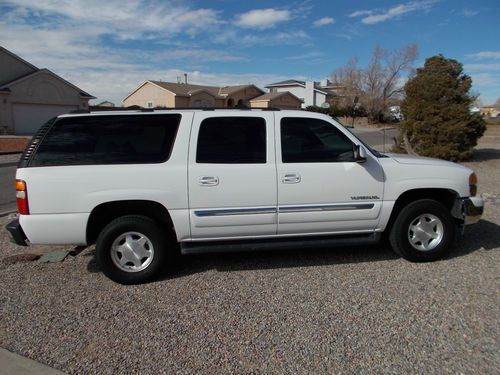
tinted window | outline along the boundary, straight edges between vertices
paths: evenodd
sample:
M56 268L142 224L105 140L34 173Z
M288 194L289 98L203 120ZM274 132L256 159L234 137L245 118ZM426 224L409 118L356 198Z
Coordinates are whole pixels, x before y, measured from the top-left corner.
M282 161L286 163L336 162L354 161L353 148L353 143L341 132L331 124L325 121L317 119L301 118L283 118L281 121L281 137Z
M58 120L52 127L44 138L30 163L30 166L76 165L97 164L117 164L158 163L167 160L170 154L180 121L180 115L127 115L115 116L104 116L69 117Z
M264 118L252 117L214 117L202 121L199 132L196 159L196 163L216 163L225 164L248 163L266 163L266 126Z

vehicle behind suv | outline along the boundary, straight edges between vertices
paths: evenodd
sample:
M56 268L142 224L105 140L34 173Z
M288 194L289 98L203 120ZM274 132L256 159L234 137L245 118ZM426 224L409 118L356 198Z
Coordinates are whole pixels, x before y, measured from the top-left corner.
M476 197L477 178L471 170L460 165L440 160L402 155L381 154L366 145L344 127L328 116L302 111L256 110L211 110L114 111L59 116L45 124L33 138L22 157L16 175L16 184L19 218L6 226L17 244L60 244L95 245L98 264L107 276L120 283L137 283L152 280L180 254L248 249L358 244L376 242L385 234L395 252L412 261L428 261L442 258L452 246L456 229L479 220L483 209L482 198Z

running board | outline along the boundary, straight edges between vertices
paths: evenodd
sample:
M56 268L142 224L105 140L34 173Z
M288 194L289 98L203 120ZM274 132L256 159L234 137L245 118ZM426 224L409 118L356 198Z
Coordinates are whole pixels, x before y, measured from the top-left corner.
M380 241L381 233L374 233L351 235L323 236L276 238L270 239L214 241L192 242L184 242L180 243L181 253L186 254L214 253L277 250L289 250L305 248L318 248L348 246L374 244Z

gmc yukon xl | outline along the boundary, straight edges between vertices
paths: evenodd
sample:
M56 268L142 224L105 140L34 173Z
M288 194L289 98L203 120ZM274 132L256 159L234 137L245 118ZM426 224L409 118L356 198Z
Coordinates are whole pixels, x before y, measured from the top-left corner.
M284 248L320 244L342 245L377 242L384 233L395 252L411 261L429 261L441 258L453 247L456 229L479 220L483 210L483 200L476 196L477 178L471 169L450 162L427 158L377 152L366 145L346 128L328 116L304 111L274 110L211 110L119 111L61 115L42 126L23 154L17 170L16 188L19 217L7 226L13 240L20 245L37 244L57 244L96 245L96 258L103 272L111 279L124 284L145 282L155 278L175 254L262 248Z

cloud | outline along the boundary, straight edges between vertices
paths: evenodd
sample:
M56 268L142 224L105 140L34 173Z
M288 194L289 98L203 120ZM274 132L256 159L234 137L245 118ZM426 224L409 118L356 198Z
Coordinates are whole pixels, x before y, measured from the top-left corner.
M291 56L284 58L287 60L293 61L302 60L314 60L319 58L324 57L325 53L318 51L310 51L312 52L307 52L302 54Z
M479 63L475 64L466 64L464 65L464 69L475 72L490 71L488 72L496 71L500 71L500 63L490 63L484 64Z
M357 17L369 15L373 14L374 11L370 10L358 10L360 11L351 12L353 13L349 14L349 17Z
M239 27L248 28L265 29L274 27L278 23L287 21L291 19L291 12L287 10L279 10L271 8L265 9L255 9L245 13L239 15L234 23Z
M288 31L284 31L269 33L262 33L256 34L248 33L242 34L235 30L229 30L229 31L215 35L212 40L212 42L223 44L234 43L238 45L247 47L255 45L266 45L270 46L279 45L292 45L301 44L310 39L308 34L304 30Z
M385 10L363 10L354 12L350 14L350 17L363 17L361 21L364 24L375 24L389 20L394 18L399 17L405 14L417 11L421 11L430 9L436 2L436 0L426 0L422 1L414 1L403 4L400 4Z
M333 24L335 23L335 19L331 17L324 17L319 19L318 19L313 22L313 26L316 27L320 27L328 25Z
M219 11L208 8L193 9L178 2L170 0L164 1L153 1L137 0L131 1L109 0L105 1L95 0L74 0L70 1L58 0L39 0L35 1L23 0L4 0L1 6L9 8L4 12L11 21L18 15L28 23L37 22L42 26L48 29L61 28L67 25L74 27L78 26L97 27L108 35L120 40L139 39L158 37L165 37L169 35L183 33L194 34L204 31L208 27L222 23L219 17Z
M465 57L471 59L476 60L495 60L500 59L500 51L482 51L473 54L469 54Z
M479 11L468 9L463 9L462 12L463 16L468 17L472 17L478 14L479 12Z

